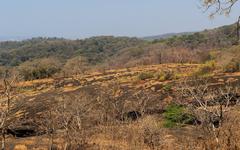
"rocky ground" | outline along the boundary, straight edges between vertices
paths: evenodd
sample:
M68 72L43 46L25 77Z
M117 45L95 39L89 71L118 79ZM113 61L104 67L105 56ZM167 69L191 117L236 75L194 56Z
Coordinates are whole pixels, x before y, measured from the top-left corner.
M143 101L148 99L144 107L144 112L139 119L130 123L119 123L118 121L107 125L98 122L99 117L93 118L99 114L99 105L91 111L90 116L83 117L83 125L85 130L85 145L83 149L120 149L124 150L129 149L152 149L156 147L164 149L176 149L180 144L182 137L190 137L201 138L200 132L192 132L196 131L195 127L187 126L180 129L167 129L162 127L162 114L164 107L174 101L178 100L177 85L198 68L199 65L185 64L166 64L162 65L156 65L106 71L102 73L97 72L88 74L69 77L38 80L17 83L14 87L14 103L23 103L21 110L17 114L15 119L23 117L28 119L19 125L14 124L11 128L19 131L23 130L27 130L33 134L22 138L21 135L13 135L9 134L7 140L7 145L9 149L21 150L30 149L39 149L43 150L48 148L48 136L44 133L38 133L39 128L38 123L48 111L50 108L54 107L63 96L74 98L79 98L84 91L88 98L97 99L101 90L106 90L105 94L110 91L114 93L114 99L125 102L123 109L124 112L130 112L132 111L141 112ZM210 85L217 86L240 83L240 73L234 73L228 74L215 72L208 80ZM156 73L162 71L169 71L173 72L179 77L168 80L160 80L154 77L142 80L138 78L139 74L148 72L152 73ZM55 141L56 145L61 144L62 140L57 131ZM237 106L232 109L239 113ZM5 100L4 95L1 100ZM59 150L63 147L58 146ZM150 142L155 140L154 144ZM3 93L3 88L0 92ZM149 135L144 137L142 135ZM117 114L115 117L117 120Z

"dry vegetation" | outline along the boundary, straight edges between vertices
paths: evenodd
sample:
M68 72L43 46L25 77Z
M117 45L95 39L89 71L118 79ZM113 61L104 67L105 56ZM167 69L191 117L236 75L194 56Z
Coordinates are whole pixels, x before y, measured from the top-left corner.
M106 36L94 37L82 40L70 40L54 38L35 38L23 41L0 42L0 128L1 150L146 150L240 150L240 73L239 18L238 23L209 30L151 41L135 38ZM232 8L238 0L201 0L202 4L205 9L212 12L210 16L223 13L229 14Z
M107 70L103 72L95 72L83 75L76 75L66 78L54 78L23 82L19 82L16 77L14 78L5 77L1 89L2 96L1 101L1 131L3 147L13 149L93 149L171 149L219 149L223 150L227 149L231 150L240 149L238 128L240 127L239 120L239 86L240 73L223 73L216 71L215 66L211 61L203 65L185 64L168 64L145 66L114 70Z

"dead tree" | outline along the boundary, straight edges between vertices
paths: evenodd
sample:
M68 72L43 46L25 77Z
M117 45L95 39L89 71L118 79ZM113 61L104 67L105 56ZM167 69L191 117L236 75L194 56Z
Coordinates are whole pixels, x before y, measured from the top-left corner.
M6 148L5 143L6 137L5 136L6 132L6 128L5 127L7 115L6 110L3 110L1 107L0 117L0 121L1 125L0 123L1 135L1 150L5 150L5 146Z
M5 145L6 138L6 134L10 132L8 131L11 131L11 129L18 125L21 125L21 123L24 119L24 106L25 102L20 100L17 102L12 102L8 105L8 104L6 100L2 100L0 105L1 109L0 112L0 121L1 141L2 145L1 149L4 150L6 149L6 143ZM9 105L10 109L8 109L8 107Z
M7 130L8 128L11 124L12 120L15 116L15 114L20 108L20 106L14 102L12 102L13 97L14 97L12 93L13 93L13 86L17 80L16 81L17 77L15 74L10 75L10 73L7 69L5 72L5 74L3 80L3 86L4 92L3 90L3 95L1 95L0 104L0 123L1 139L2 146L1 147L2 150L5 150L6 147L5 142Z
M239 44L240 38L240 15L237 22L237 44Z
M12 94L13 86L17 80L17 76L14 74L11 76L9 71L7 70L6 69L3 81L4 91L4 95L6 96L7 100L7 111L9 111L10 107L10 105L12 97L11 92Z
M237 4L238 0L200 0L202 3L203 8L204 6L205 11L212 11L210 14L210 16L214 17L213 16L220 13L221 14L230 14L232 10L233 7Z
M96 105L96 100L94 99L89 101L88 97L85 93L81 93L77 96L69 95L65 95L58 97L57 96L58 102L53 111L54 121L52 122L54 125L54 131L57 135L58 134L58 130L61 131L60 136L64 138L65 143L64 144L64 150L71 149L77 149L82 146L85 142L85 138L83 134L83 130L82 123L83 118L87 118L88 112L89 114Z
M46 127L47 127L46 130L49 137L49 150L53 150L54 148L54 135L56 131L56 119L57 119L55 114L53 113L56 113L51 107L49 111L48 109L46 124L47 122Z
M211 134L212 134L217 144L217 147L220 147L219 138L219 133L224 122L225 118L225 113L231 110L230 109L231 104L234 100L234 95L239 92L238 88L237 87L227 86L221 87L211 86L209 80L203 79L196 79L194 80L187 80L182 83L181 82L180 90L184 99L190 99L190 102L189 107L191 108L192 112L197 118L201 123L203 129L206 129L206 133Z
M139 102L139 106L138 106L140 109L140 113L143 117L146 112L147 110L147 105L150 99L150 95L149 94L144 92L145 91L140 91L138 92L134 95Z
M101 91L99 96L97 98L97 102L99 107L102 109L103 113L103 117L101 121L105 122L103 123L108 123L114 119L115 119L114 115L120 116L118 117L121 118L123 113L124 101L120 98L124 95L123 94L121 90L121 86L120 88L119 84L114 82L115 83L111 83L108 87Z

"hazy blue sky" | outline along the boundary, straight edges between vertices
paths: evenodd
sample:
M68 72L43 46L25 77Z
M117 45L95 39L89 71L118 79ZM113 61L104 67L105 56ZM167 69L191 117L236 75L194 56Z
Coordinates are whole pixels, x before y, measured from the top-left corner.
M208 14L204 14L200 8L198 0L0 0L0 36L22 36L26 37L39 36L53 36L69 38L81 38L99 35L135 36L142 36L155 35L172 32L196 31L232 23L236 21L237 16L240 15L240 9L234 9L234 11L229 17L221 16L212 20L208 18Z

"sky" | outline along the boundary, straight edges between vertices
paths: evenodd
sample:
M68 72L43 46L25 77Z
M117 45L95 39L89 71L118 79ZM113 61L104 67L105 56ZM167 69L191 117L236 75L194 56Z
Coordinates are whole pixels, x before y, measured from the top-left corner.
M60 37L73 39L80 38L78 39L94 36L106 35L140 37L164 34L165 33L171 33L191 31L198 31L212 28L236 22L238 14L240 16L240 10L235 7L230 15L231 16L217 16L213 19L208 18L209 13L204 13L200 6L199 0L0 0L0 36L13 37L37 37L41 36L46 37Z

